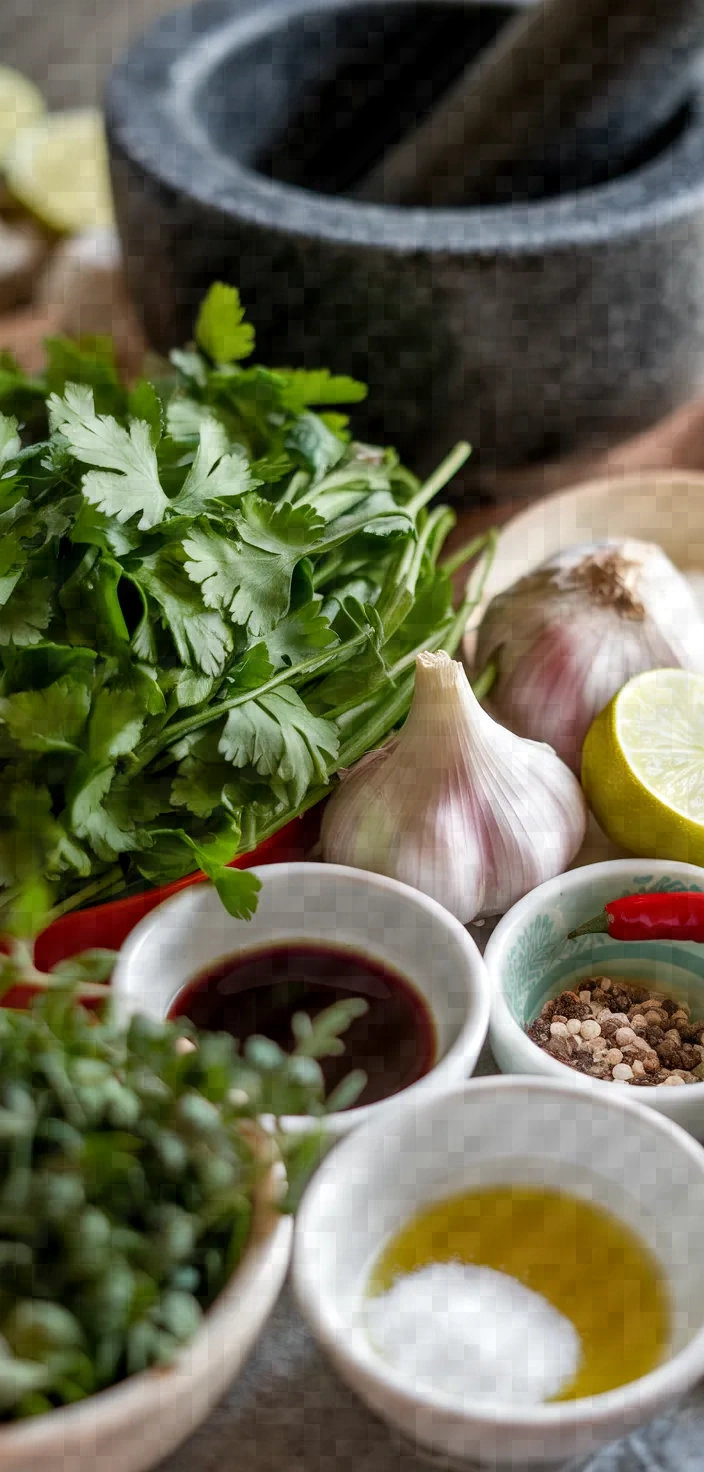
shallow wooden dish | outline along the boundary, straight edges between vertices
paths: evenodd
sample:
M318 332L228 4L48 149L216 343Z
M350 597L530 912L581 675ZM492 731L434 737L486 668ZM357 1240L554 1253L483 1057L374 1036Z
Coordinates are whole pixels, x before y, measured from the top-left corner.
M615 537L631 536L658 543L681 571L704 573L704 473L652 471L592 480L536 501L509 520L503 529L481 600L468 625L465 652L471 663L474 647L473 633L489 600L563 547Z

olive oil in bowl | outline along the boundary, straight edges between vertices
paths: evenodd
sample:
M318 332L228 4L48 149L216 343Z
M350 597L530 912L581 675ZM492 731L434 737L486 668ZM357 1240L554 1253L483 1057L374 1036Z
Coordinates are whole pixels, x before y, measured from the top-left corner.
M631 1229L598 1205L557 1191L526 1186L505 1186L471 1191L425 1208L388 1242L374 1266L368 1283L367 1324L372 1345L401 1373L436 1390L471 1398L478 1394L523 1401L570 1400L600 1394L644 1376L661 1362L670 1338L670 1309L666 1281L652 1252Z

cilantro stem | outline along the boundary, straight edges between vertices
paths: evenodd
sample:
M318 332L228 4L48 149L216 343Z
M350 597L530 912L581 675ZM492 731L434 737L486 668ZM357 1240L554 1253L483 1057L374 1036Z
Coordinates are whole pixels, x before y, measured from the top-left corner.
M493 553L493 547L496 536L496 529L492 528L488 533L481 534L459 547L442 560L441 567L450 576L460 569L464 564L472 559L491 544Z
M407 713L411 702L415 680L415 673L414 669L409 672L401 685L394 691L386 693L373 717L364 719L359 729L350 733L345 741L341 744L339 754L339 767L350 766L367 752L377 747L389 733Z
M472 683L472 688L475 695L479 701L483 700L490 692L496 678L497 672L497 667L496 662L492 660L486 665L484 669Z
M466 442L459 442L435 470L406 505L406 509L410 514L414 515L432 499L434 495L448 483L466 462L471 453L471 446Z
M123 879L122 871L119 865L114 865L111 869L88 885L77 891L62 902L51 909L47 917L47 925L75 909L81 907L92 900L99 897Z
M444 638L454 626L455 621L454 617L435 631L434 635L425 638L386 671L385 675L376 682L370 681L372 691L387 681L393 683L411 667L415 665L418 654L435 648L442 644ZM325 719L338 721L350 712L359 709L360 703L357 697L325 712ZM374 694L366 697L363 704L372 706L374 702Z
M66 983L63 977L40 971L35 965L33 958L33 947L21 938L12 938L9 956L3 957L3 992L16 985L29 986L38 991L46 991L65 988ZM80 981L76 988L76 995L79 1000L98 999L108 999L110 992L107 983Z
M396 573L393 587L379 598L376 607L382 622L387 640L397 629L408 611L408 599L412 601L425 553L434 534L448 516L452 518L455 514L440 506L428 516L426 523L417 541L409 543L404 549Z
M427 553L432 566L436 568L439 553L450 532L456 524L456 514L449 508L437 508L444 513L437 520L427 544Z
M162 751L192 732L203 728L231 710L249 701L260 698L283 684L287 684L304 674L313 673L329 664L331 653L339 654L341 646L337 645L333 649L305 660L294 666L284 668L259 687L242 691L230 698L209 707L166 728L143 746L141 755L130 768L130 778L136 776ZM351 653L368 643L370 637L365 630L347 640L344 648Z
M490 570L492 566L498 544L499 532L497 528L493 527L485 535L485 554L483 563L480 567L478 581L475 587L470 590L469 583L467 589L465 601L469 603L469 613L478 606L482 598Z

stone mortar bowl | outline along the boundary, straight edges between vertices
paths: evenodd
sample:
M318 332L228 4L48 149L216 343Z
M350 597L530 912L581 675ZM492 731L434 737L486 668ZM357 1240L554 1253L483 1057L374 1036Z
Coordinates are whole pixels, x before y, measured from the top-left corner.
M116 207L132 290L153 346L163 351L190 338L200 298L214 278L237 283L257 334L257 360L271 364L321 366L354 374L370 383L369 403L354 419L357 434L389 441L423 461L459 436L472 440L479 466L525 464L583 446L602 447L653 422L698 388L704 378L704 83L627 173L598 187L529 204L462 210L404 209L356 202L344 192L497 30L510 11L502 4L393 0L207 0L164 17L135 44L112 74L106 103Z

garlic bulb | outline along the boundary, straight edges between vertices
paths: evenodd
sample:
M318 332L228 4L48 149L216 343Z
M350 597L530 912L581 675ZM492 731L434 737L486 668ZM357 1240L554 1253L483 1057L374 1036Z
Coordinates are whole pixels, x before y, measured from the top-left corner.
M579 770L582 744L593 719L632 676L656 667L680 667L704 673L704 624L691 588L659 547L632 539L567 548L490 602L477 635L476 666L480 671L492 660L498 671L490 696L491 710L515 732L531 739L548 742L575 771Z
M409 716L399 735L381 749L371 753L346 774L324 811L321 839L323 858L394 877L429 894L465 923L477 917L502 912L537 885L565 869L581 845L586 825L586 804L578 781L549 746L523 740L495 722L479 705L462 666L443 653L422 653L417 657L415 693Z

